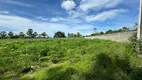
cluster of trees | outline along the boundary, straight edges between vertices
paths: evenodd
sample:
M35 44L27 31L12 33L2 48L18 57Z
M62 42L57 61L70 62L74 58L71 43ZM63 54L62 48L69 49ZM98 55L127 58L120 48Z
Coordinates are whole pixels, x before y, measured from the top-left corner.
M75 35L75 33L68 33L68 36L69 38L74 37L82 37L82 36L78 31Z
M45 32L44 32L40 34L38 34L38 33L33 31L33 29L28 29L28 32L27 30L26 34L23 32L18 33L20 34L15 34L12 32L11 31L7 33L6 31L1 31L0 34L0 39L8 39L6 38L15 39L20 38L24 39L28 39L31 38L29 39L36 38L49 38L48 34ZM53 37L56 38L65 38L66 36L64 32L58 31L58 33L57 31ZM70 38L71 37L82 37L82 36L79 32L75 34L73 33L68 33L68 37Z
M49 36L45 33L47 32L44 32L40 34L38 34L38 33L33 31L33 29L28 29L28 32L27 30L26 34L23 32L18 33L20 34L15 34L12 32L11 31L7 33L6 31L1 31L0 34L0 38L3 39L9 38L13 39L20 38L45 38Z
M126 27L121 28L123 29L114 30L110 30L106 31L106 34L109 34L113 33L122 32L130 31L130 29Z
M43 37L44 38L48 37L48 36L46 32L44 32L40 34L36 33L38 32L33 32L33 29L28 29L27 33L26 34L31 38L37 38L38 35L39 38Z
M129 31L131 30L127 27L123 27L123 28L116 30L111 30L111 29L105 32L102 32L102 31L98 33L95 31L98 29L94 28L95 33L91 34L91 36L99 35L106 34L110 34L114 33L123 32Z
M59 31L55 33L54 38L65 38L66 36L64 32ZM76 34L74 33L68 33L68 38L81 37L82 37L81 33L77 32Z

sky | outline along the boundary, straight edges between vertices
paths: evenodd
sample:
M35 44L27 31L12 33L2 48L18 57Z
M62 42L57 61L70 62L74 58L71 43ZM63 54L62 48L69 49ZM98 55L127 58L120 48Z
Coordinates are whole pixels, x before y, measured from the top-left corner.
M60 31L67 33L75 33L79 32L84 35L86 35L90 34L94 32L94 28L97 28L97 31L105 31L110 29L115 30L115 29L119 29L125 26L130 28L133 24L138 22L139 2L139 0L0 0L0 31L7 31L7 32L11 31L17 34L20 32L24 32L26 33L29 28L31 28L35 31L39 33L46 32L49 36L53 36L55 32Z

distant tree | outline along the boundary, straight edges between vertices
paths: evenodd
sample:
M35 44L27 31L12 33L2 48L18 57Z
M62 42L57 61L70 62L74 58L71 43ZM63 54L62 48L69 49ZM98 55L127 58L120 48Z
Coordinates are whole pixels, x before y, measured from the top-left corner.
M122 30L125 31L129 31L129 28L125 27L123 27Z
M112 33L117 33L119 31L117 30L112 30L111 34Z
M112 30L108 30L107 32L106 30L106 34L112 33Z
M71 37L71 33L68 33L68 37Z
M43 32L41 35L45 38L47 36L46 32Z
M118 32L122 32L124 30L120 29L119 28Z
M31 39L33 35L33 29L28 29L27 34Z
M82 36L78 31L77 33L77 37L81 37Z
M38 35L38 33L36 32L33 33L33 38L36 38Z
M96 35L100 35L100 33L93 33L93 34L91 34L90 36L96 36ZM88 36L89 36L89 35Z
M6 38L7 35L6 31L2 31L1 30L0 35L2 39Z
M72 36L70 37L74 37L74 34L73 33L69 34Z
M10 31L8 34L10 38L12 38L14 34L14 33Z
M59 31L55 33L54 38L65 38L66 37L64 32Z
M12 38L15 39L19 38L19 35L13 35Z
M104 34L105 33L101 31L100 34Z
M24 38L25 36L24 32L20 32L19 35L20 38Z
M74 37L78 37L77 34L73 34Z

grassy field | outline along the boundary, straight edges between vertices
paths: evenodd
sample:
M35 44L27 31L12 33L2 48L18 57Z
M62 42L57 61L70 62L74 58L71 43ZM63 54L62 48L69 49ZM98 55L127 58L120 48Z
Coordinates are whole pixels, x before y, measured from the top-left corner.
M102 40L96 39L92 40L88 39L48 39L46 40L0 40L0 80L142 80L142 69L138 67L140 64L140 60L135 57L135 53L132 47L129 43L123 43L115 42L107 40ZM23 70L29 67L31 66L33 67L31 71L27 72L23 72Z

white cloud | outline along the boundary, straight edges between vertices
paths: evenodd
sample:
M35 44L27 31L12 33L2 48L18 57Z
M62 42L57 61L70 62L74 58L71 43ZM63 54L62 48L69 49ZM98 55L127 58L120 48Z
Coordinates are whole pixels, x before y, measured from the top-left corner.
M0 14L9 14L9 11L0 11Z
M80 6L81 10L86 11L91 10L89 9L100 10L102 8L111 8L116 6L122 2L124 0L81 0Z
M33 5L25 3L20 2L13 0L0 0L0 2L3 2L4 3L16 5L29 7L35 7Z
M21 17L16 16L0 15L0 30L4 28L2 27L8 27L6 28L12 29L13 32L17 33L21 32L19 31L25 32L28 30L26 29L32 28L33 30L39 32L37 33L46 32L50 35L48 36L53 36L55 32L60 31L62 31L66 33L71 32L75 33L76 32L81 32L83 35L91 33L92 27L94 26L90 25L80 25L74 24L71 26L72 25L67 25L62 23L58 24L60 23L43 22L39 22L32 20Z
M81 23L83 21L81 20L70 17L65 17L67 18L61 17L60 17L46 18L41 16L37 16L39 17L34 17L39 20L44 21L56 22L65 23L63 22L70 23Z
M54 17L56 18L51 18L50 21L53 22L60 22L73 23L81 23L82 21L78 19L76 19L69 17L65 18L61 17Z
M51 20L49 21L55 22L63 20L66 20L63 18L51 18Z
M45 21L50 19L47 18L43 18L42 16L38 16L38 17L35 18L37 19Z
M66 10L70 10L74 9L76 5L74 1L72 0L66 0L62 2L61 7L65 9Z
M128 10L120 9L114 9L116 10L111 10L103 12L97 15L93 15L89 16L86 17L86 21L90 22L93 21L104 21L108 19L112 19L116 17L118 14L126 12Z
M72 10L68 11L68 14L73 18L82 18L86 16L86 13L83 12L78 10L78 11L77 11Z

